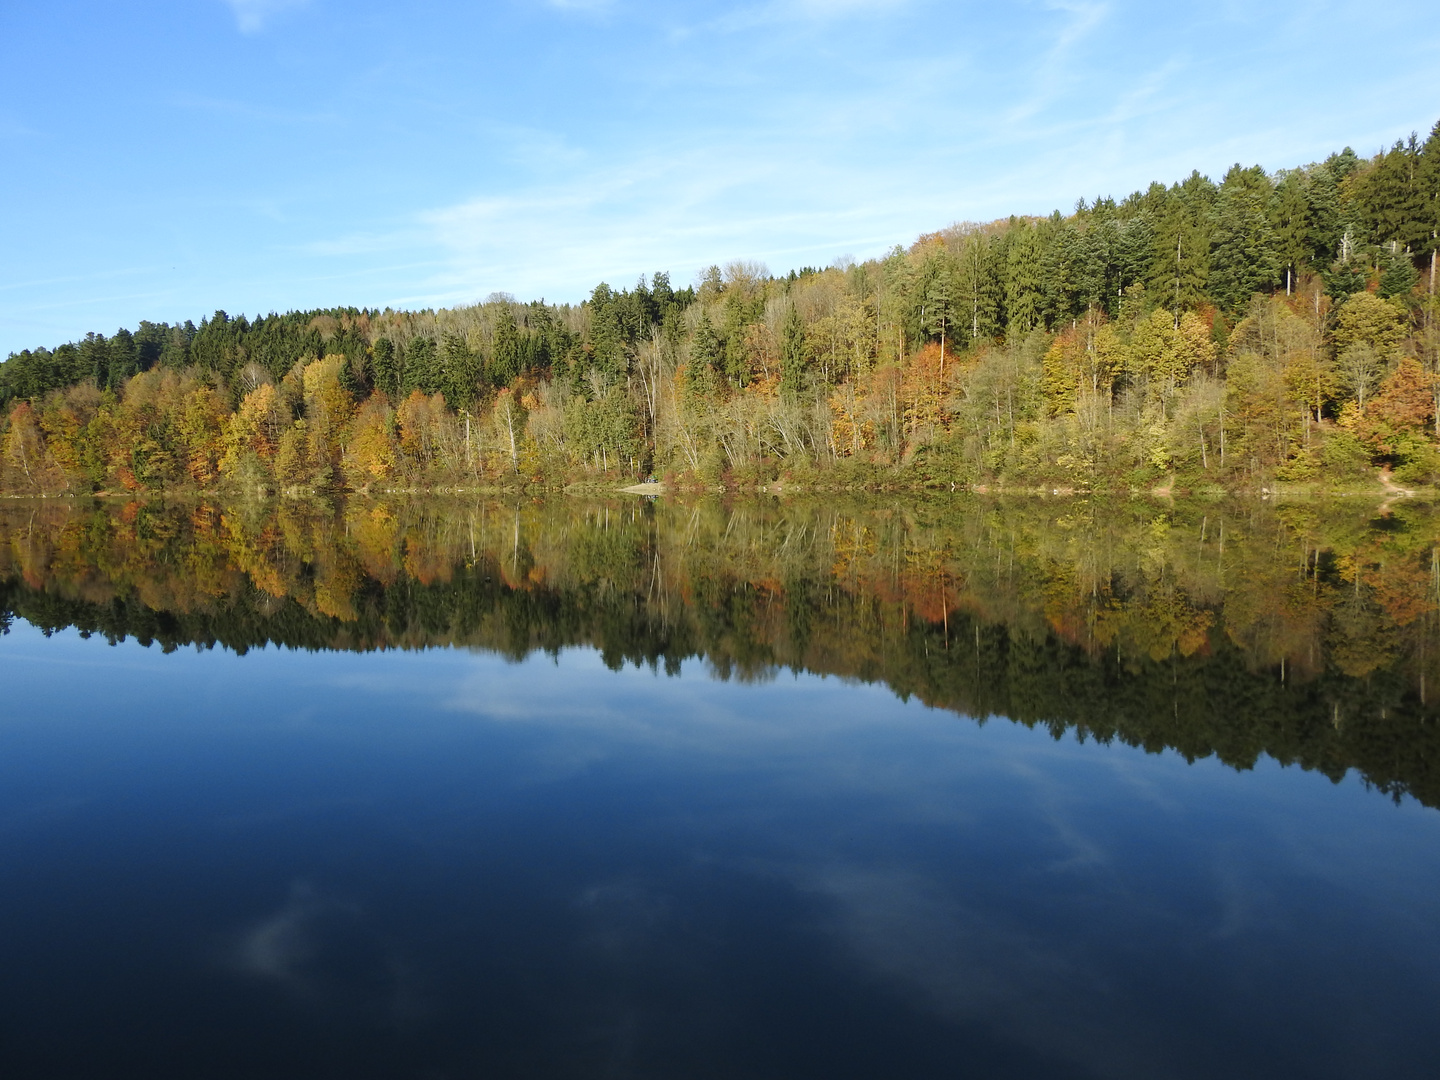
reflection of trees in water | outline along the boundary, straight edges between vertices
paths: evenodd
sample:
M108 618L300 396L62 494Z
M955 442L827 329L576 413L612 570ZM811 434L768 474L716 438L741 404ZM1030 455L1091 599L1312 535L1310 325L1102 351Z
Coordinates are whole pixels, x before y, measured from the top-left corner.
M720 678L768 679L782 666L887 683L895 692L974 716L1003 715L1024 723L1250 766L1262 752L1338 777L1356 767L1381 788L1440 804L1431 708L1436 681L1440 514L1407 504L1376 520L1362 507L1244 503L1167 507L1126 502L830 501L577 502L566 500L385 503L356 499L345 503L129 504L11 503L0 509L0 606L47 630L64 626L164 647L221 645L240 652L268 642L313 650L475 646L514 656L575 645L595 646L613 668L628 662L677 670L684 659L703 657Z

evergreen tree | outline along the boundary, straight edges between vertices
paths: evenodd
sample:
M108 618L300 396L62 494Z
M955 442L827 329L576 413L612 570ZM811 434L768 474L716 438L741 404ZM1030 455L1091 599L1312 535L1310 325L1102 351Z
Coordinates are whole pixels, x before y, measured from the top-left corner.
M1120 226L1114 219L1091 216L1090 221L1082 222L1072 230L1069 244L1075 282L1076 306L1081 310L1104 307L1115 270L1115 252L1120 236Z
M1389 151L1379 156L1370 169L1357 175L1352 187L1358 211L1372 241L1378 244L1396 244L1413 251L1428 239L1423 222L1423 197L1419 183L1420 149L1416 136L1412 134L1408 142L1397 141Z
M1309 238L1311 210L1308 188L1308 177L1300 170L1291 170L1283 175L1271 204L1271 227L1287 292L1292 291L1299 275L1308 267L1311 257Z
M426 394L433 394L440 389L441 378L435 340L426 336L420 336L411 340L405 348L401 368L400 397L404 396L417 389Z
M1401 298L1408 297L1415 287L1419 277L1411 257L1407 252L1400 250L1398 242L1392 241L1390 245L1383 247L1379 253L1377 260L1380 271L1378 286L1378 294L1385 298Z
M1113 316L1118 314L1121 297L1127 289L1144 281L1151 262L1156 240L1152 218L1148 212L1142 212L1117 227L1117 235L1110 251L1103 305L1106 311Z
M490 357L487 366L487 376L490 383L497 387L507 386L521 373L521 351L516 321L512 312L506 306L497 317Z
M110 367L111 360L109 342L103 335L92 332L87 334L79 346L80 358L87 376L95 380L96 385L102 388L111 388Z
M1270 193L1268 180L1261 169L1242 170L1238 165L1231 169L1220 190L1211 239L1209 293L1224 310L1234 313L1247 304L1254 293L1265 290L1275 284L1281 272L1276 242L1265 210Z
M1414 253L1423 264L1428 263L1427 272L1433 275L1440 241L1440 122L1437 122L1422 148L1416 174L1419 197L1415 208L1420 220L1418 231L1420 239Z
M157 324L142 319L134 336L138 370L148 370L160 363L171 334L171 328L163 323Z
M746 340L748 327L759 319L763 312L763 294L758 289L751 293L752 282L735 280L724 291L724 321L722 331L724 346L724 372L731 385L739 387L746 385L750 374Z
M606 283L602 282L593 291L589 304L591 311L591 365L608 378L623 378L628 372L628 359L626 355L620 320L620 297L615 294Z
M482 378L484 366L482 359L469 346L465 339L458 334L450 333L444 336L441 358L441 372L437 387L444 395L448 403L458 409L469 409L476 399Z
M375 387L393 399L399 393L400 384L398 358L393 342L387 337L381 337L374 343L371 360Z
M942 262L929 282L924 295L924 331L933 338L941 339L942 345L953 337L953 282L949 267Z
M109 369L107 381L103 384L113 388L118 387L140 371L140 355L133 336L127 329L121 328L111 337L109 345Z
M791 304L782 329L780 353L782 375L781 388L784 393L796 394L808 388L812 375L812 360L807 343L804 322L797 308Z
M690 355L692 365L708 367L712 371L718 371L724 359L720 342L707 312L702 312L692 339Z
M1341 241L1345 228L1342 211L1344 202L1335 168L1328 162L1312 168L1306 189L1307 201L1307 223L1306 242L1309 250L1308 259L1314 267L1326 267L1338 257Z
M1083 268L1077 229L1065 221L1058 210L1036 226L1039 254L1042 301L1042 323L1047 326L1056 327L1066 324L1086 306L1080 298L1081 290L1080 280ZM944 315L948 321L949 308L948 300L942 304ZM927 294L927 307L931 300Z
M1005 312L1008 338L1018 339L1041 324L1043 296L1041 274L1041 247L1037 232L1026 222L1013 219L1011 229L1007 236L1005 290Z
M1206 301L1210 267L1211 230L1218 191L1212 181L1195 171L1186 180L1168 189L1154 183L1144 197L1144 208L1149 211L1153 224L1152 262L1145 284L1150 295L1177 309L1191 309Z

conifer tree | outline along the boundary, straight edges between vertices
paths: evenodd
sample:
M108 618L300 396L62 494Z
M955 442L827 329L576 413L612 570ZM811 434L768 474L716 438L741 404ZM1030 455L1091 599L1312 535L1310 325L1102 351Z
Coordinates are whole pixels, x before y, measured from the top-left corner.
M1275 239L1266 214L1266 203L1270 194L1268 179L1258 169L1244 170L1234 166L1220 189L1211 239L1209 293L1225 311L1235 312L1247 304L1252 294L1270 288L1280 276Z
M496 387L506 387L521 371L520 348L517 326L513 313L507 308L501 311L496 323L489 362L486 366L489 381Z
M807 388L810 381L810 356L806 338L804 322L797 308L792 303L783 324L780 353L782 375L781 390L790 394L796 394Z
M375 387L393 399L398 394L400 386L399 371L396 351L393 343L387 336L377 339L372 348L371 360Z
M690 354L692 365L702 365L716 372L721 367L723 352L717 335L707 312L702 312L692 339Z

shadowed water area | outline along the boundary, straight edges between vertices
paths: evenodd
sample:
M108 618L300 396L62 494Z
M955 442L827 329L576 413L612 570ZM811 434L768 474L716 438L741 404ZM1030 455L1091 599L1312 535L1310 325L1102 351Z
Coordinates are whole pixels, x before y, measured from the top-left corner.
M1361 503L996 501L958 496L932 500L462 500L233 503L0 503L0 860L0 1068L15 1076L1410 1077L1431 1075L1440 957L1440 511L1412 500Z

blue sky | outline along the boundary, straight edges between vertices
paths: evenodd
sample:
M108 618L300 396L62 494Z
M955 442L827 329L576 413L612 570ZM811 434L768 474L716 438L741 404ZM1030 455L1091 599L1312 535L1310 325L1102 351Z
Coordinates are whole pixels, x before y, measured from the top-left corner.
M1198 169L1218 177L1235 160L1272 169L1314 160L1348 143L1365 155L1440 118L1440 19L1423 3L1146 4L1118 2L931 3L920 0L783 0L742 4L605 0L374 3L333 0L163 0L129 3L10 0L0 12L0 354L139 322L341 304L423 306L472 301L501 289L524 299L579 300L601 278L619 286L662 268L684 283L709 263L758 258L776 271L874 254L954 221L1072 208L1077 197L1128 191Z

